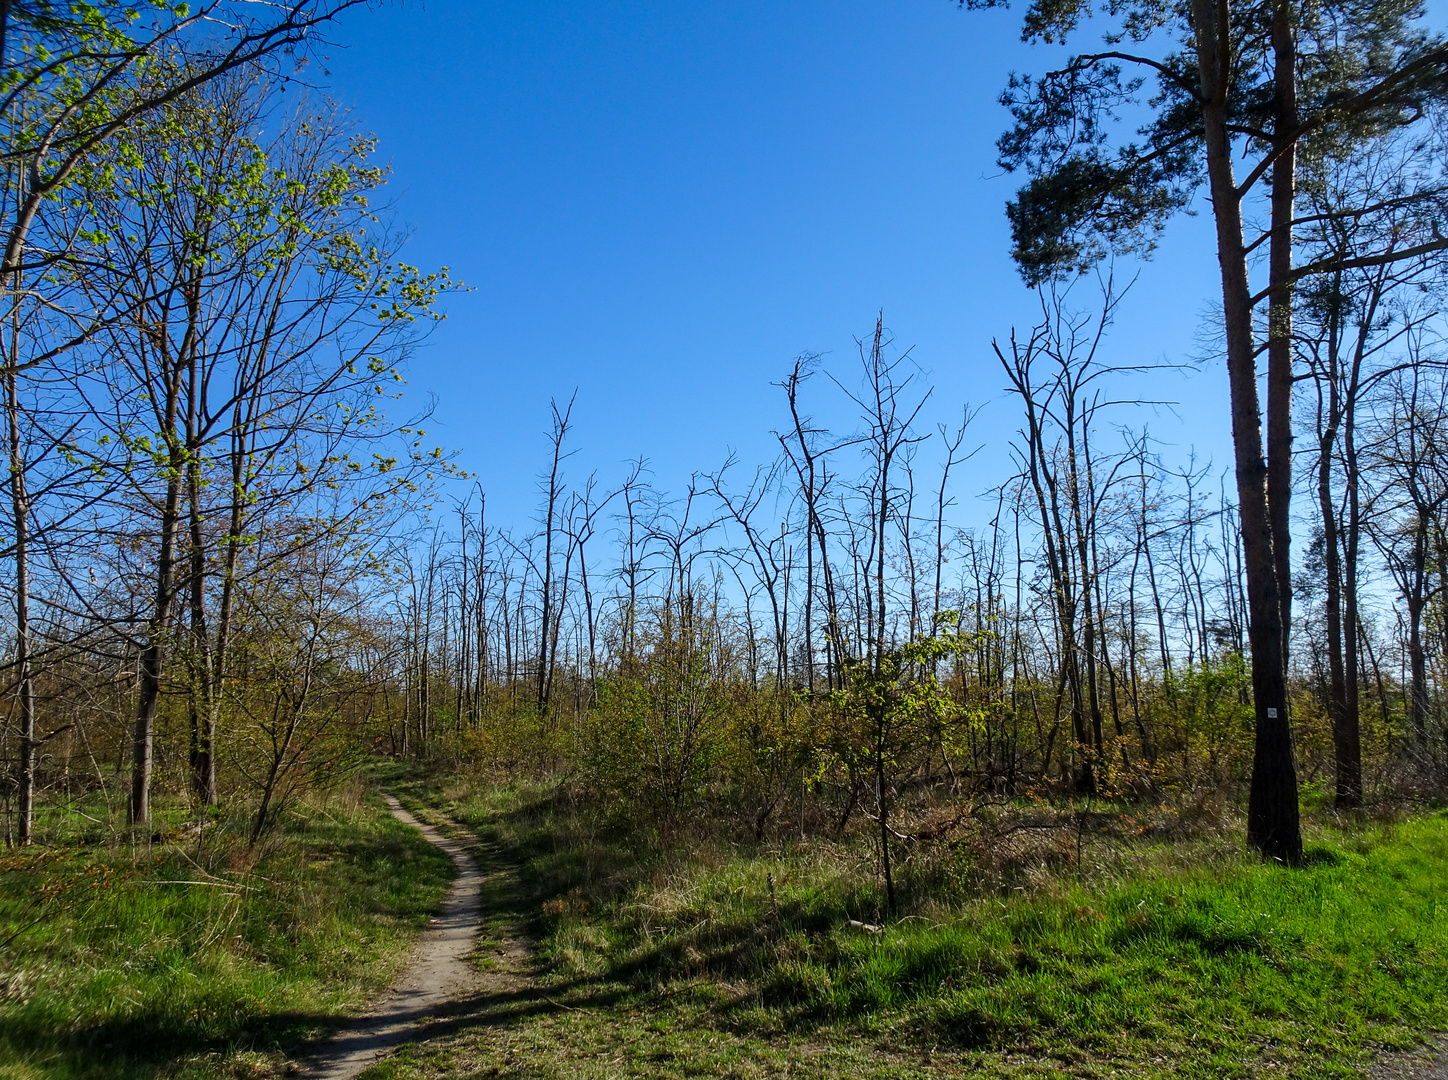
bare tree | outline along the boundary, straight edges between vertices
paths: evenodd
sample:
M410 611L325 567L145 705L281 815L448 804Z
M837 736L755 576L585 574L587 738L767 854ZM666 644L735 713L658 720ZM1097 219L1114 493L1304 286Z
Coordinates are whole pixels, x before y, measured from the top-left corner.
M387 421L373 403L398 376L383 358L398 356L446 280L389 261L396 242L374 232L371 246L361 246L373 217L360 200L382 180L369 158L371 141L355 139L334 114L299 112L269 147L258 146L249 132L271 102L255 81L241 77L212 83L137 122L135 182L115 198L96 198L97 216L108 225L107 271L90 274L98 295L127 297L134 318L110 322L96 338L102 362L78 365L74 383L101 429L80 451L124 482L131 498L114 520L122 532L132 531L136 513L155 524L154 562L135 571L151 577L151 598L144 616L133 756L132 819L147 822L154 723L172 646L174 605L189 590L194 786L203 802L215 799L213 744L217 701L225 669L237 560L248 525L318 490L343 485L357 492L346 527L360 527L376 507L443 462L425 452L416 427ZM203 582L216 572L222 591L213 635ZM387 443L406 438L396 454L356 456L365 444ZM170 196L152 200L142 185L153 176L166 183Z
M568 587L567 574L560 583L555 576L555 537L562 527L560 505L564 497L562 463L572 452L564 453L564 447L569 430L572 409L576 398L576 392L561 410L556 400L550 403L552 415L551 440L551 466L542 481L544 505L540 536L542 548L540 569L538 658L536 675L536 706L540 722L547 718L558 639L559 610Z

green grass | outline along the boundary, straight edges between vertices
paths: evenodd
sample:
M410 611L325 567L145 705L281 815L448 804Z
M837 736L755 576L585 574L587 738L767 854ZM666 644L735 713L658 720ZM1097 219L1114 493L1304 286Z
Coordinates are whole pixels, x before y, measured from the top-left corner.
M111 841L105 828L74 815L91 833L61 830L56 822L41 822L50 846L6 852L0 872L0 1078L60 1080L281 1075L302 1041L337 1024L379 991L394 974L412 938L436 910L453 874L449 859L387 813L379 798L353 796L297 806L256 850L245 846L246 820L219 820L196 840L166 830L167 842L130 847ZM100 819L100 806L80 807Z
M916 887L913 913L874 934L847 921L876 921L880 894L867 849L853 841L765 844L704 842L664 855L635 837L594 828L549 791L446 781L411 788L472 827L514 865L521 885L510 915L535 933L539 976L534 986L482 1002L473 1029L405 1053L375 1076L858 1076L971 1072L989 1076L1070 1075L1359 1077L1373 1056L1448 1027L1448 818L1440 814L1348 828L1314 826L1307 865L1296 870L1262 863L1240 852L1235 835L1181 843L1140 840L1092 841L1085 866L1044 867L984 894ZM979 880L964 855L954 877L933 864L931 883Z

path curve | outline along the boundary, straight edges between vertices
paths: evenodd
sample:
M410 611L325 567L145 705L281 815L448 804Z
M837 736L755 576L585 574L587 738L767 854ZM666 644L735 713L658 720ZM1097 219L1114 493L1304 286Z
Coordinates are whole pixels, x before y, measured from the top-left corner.
M458 873L439 913L415 945L404 974L388 995L319 1048L305 1074L315 1080L351 1080L390 1050L410 1041L418 1028L477 984L479 975L466 960L475 948L480 928L480 898L483 876L462 842L449 838L412 816L390 795L383 796L395 818L419 830L427 840L451 856Z

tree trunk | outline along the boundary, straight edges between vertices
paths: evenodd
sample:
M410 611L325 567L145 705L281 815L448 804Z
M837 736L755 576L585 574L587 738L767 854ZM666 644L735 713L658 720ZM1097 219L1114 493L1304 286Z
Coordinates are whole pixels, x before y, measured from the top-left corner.
M176 542L179 528L180 502L184 462L179 447L173 446L161 523L161 533L156 572L156 586L153 613L148 625L147 643L141 654L139 670L139 690L133 739L132 786L128 819L131 826L144 826L150 821L150 788L153 765L154 730L166 654L165 637L169 633L175 590Z
M1361 798L1360 762L1355 760L1349 723L1343 620L1343 572L1340 555L1341 537L1330 483L1333 446L1337 437L1337 418L1340 414L1336 371L1329 371L1330 384L1329 422L1319 438L1318 497L1322 520L1326 584L1325 615L1328 661L1328 707L1333 737L1336 772L1336 804L1343 807L1357 806Z
M1267 493L1260 409L1257 388L1251 298L1243 237L1240 200L1233 176L1227 106L1230 16L1226 0L1193 0L1208 168L1223 289L1223 304L1236 474L1248 597L1248 635L1252 661L1256 736L1248 819L1248 842L1265 856L1296 864L1302 853L1295 760L1288 718L1281 602Z
M206 567L200 453L199 414L201 390L198 358L194 350L188 364L188 406L186 415L187 455L186 475L189 524L189 579L192 668L189 700L190 750L189 760L193 795L200 804L208 806L217 802L213 746L215 719L213 655L205 605ZM193 277L190 297L199 297L200 282ZM195 302L194 298L188 302L193 325L196 319Z
M1292 284L1295 196L1295 168L1299 120L1297 105L1295 31L1292 25L1292 0L1275 0L1271 33L1274 62L1275 121L1273 151L1276 156L1271 173L1271 238L1269 244L1269 282L1267 406L1267 494L1279 604L1284 670L1290 645L1292 598L1290 555L1290 504L1292 485L1292 395L1293 391Z
M884 760L886 735L884 717L877 717L875 765L878 805L882 868L886 891L887 910L893 915L897 910L897 902L890 848L889 809L888 785Z
M20 424L20 407L18 397L18 376L14 370L18 357L18 327L14 327L11 345L11 370L5 377L11 503L15 535L13 553L15 588L14 664L19 718L17 817L17 840L21 846L31 842L35 772L35 710L31 652L29 525L30 509ZM19 299L13 301L17 319Z
M189 573L191 650L193 655L190 699L189 703L191 788L195 799L203 805L213 805L216 800L215 769L213 749L215 719L214 686L214 659L205 608L205 554L200 499L199 463L194 454L188 465L188 487L190 544Z
M1426 760L1428 745L1427 719L1429 708L1427 677L1427 657L1422 635L1423 614L1427 603L1428 520L1420 510L1416 523L1408 579L1412 583L1405 596L1408 622L1407 649L1409 661L1409 724L1414 743L1414 748L1422 760Z

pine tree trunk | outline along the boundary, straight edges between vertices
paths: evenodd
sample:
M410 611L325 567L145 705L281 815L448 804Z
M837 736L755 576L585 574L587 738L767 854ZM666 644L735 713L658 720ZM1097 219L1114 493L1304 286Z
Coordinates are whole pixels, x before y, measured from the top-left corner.
M1248 820L1248 842L1266 856L1297 864L1302 855L1296 771L1287 707L1281 598L1267 495L1267 470L1263 455L1261 416L1257 388L1252 311L1239 197L1233 176L1226 91L1232 58L1226 52L1231 20L1225 0L1193 0L1208 172L1215 222L1222 283L1235 464L1248 598L1248 635L1252 664L1256 734Z

